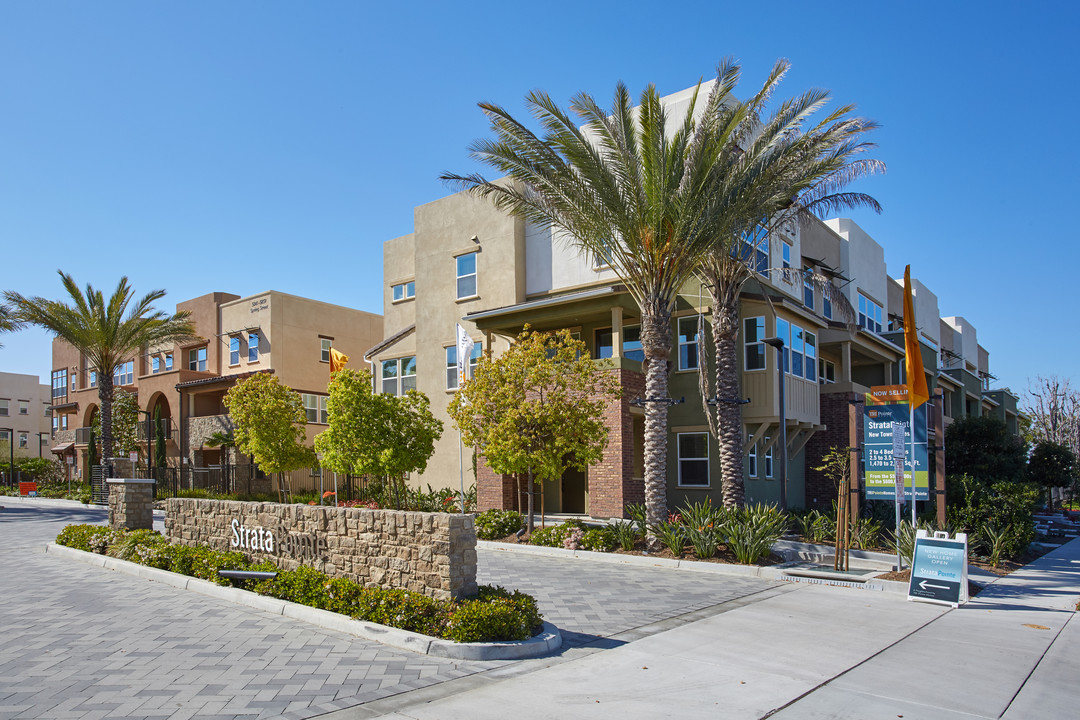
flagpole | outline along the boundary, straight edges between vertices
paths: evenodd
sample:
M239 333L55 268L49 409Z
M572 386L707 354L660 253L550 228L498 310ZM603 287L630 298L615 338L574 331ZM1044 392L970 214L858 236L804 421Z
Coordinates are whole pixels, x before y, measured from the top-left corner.
M459 429L459 470L460 492L460 499L461 513L465 514L465 498L463 480L463 443L460 428Z
M909 427L911 434L911 500L912 506L911 511L913 533L916 526L916 488L915 471L916 465L915 442L914 407L913 399L909 396Z

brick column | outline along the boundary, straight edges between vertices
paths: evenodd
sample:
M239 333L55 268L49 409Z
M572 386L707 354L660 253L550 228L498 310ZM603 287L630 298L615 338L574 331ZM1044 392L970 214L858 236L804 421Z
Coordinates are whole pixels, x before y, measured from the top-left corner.
M112 478L107 480L109 487L109 524L112 529L153 529L154 481L148 479Z

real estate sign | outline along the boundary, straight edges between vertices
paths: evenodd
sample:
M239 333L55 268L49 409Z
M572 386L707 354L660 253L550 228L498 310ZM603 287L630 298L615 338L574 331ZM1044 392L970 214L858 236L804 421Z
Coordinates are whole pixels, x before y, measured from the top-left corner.
M893 438L895 425L902 425L904 432L904 483L910 490L912 481L912 458L910 417L906 385L872 387L865 400L863 421L864 439L863 449L865 476L865 495L867 500L895 500L897 494L896 473ZM915 446L914 450L915 482L913 494L916 500L929 500L929 486L927 432L927 403L915 409Z
M955 606L968 600L967 585L967 536L960 532L953 538L949 538L947 533L937 531L931 539L926 530L918 530L915 541L913 562L907 599L946 604Z

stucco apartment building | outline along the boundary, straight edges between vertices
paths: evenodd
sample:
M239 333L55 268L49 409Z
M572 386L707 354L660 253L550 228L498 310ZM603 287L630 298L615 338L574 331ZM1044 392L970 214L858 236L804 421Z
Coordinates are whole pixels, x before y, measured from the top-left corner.
M40 378L34 375L0 372L0 463L7 463L13 454L15 458L47 455L51 424L51 407L50 386L40 383Z
M624 503L643 500L643 411L632 402L645 393L638 339L640 311L612 271L599 260L581 254L563 239L495 209L489 202L461 192L415 208L413 233L384 243L384 340L367 353L378 390L397 394L413 387L427 394L447 429L419 483L456 488L462 452L467 484L473 481L472 448L461 448L445 408L457 387L455 325L460 322L475 342L473 362L483 352L501 353L526 324L537 330L571 329L620 378L625 396L605 412L610 438L603 460L584 473L572 472L542 488L547 511L590 514L595 517L623 516ZM789 222L770 236L745 241L743 255L757 271L741 295L739 351L745 434L744 462L747 497L752 501L779 502L779 357L763 340L777 335L785 340L784 371L788 466L787 498L790 506L829 506L836 490L813 469L831 446L850 446L849 415L872 386L904 382L903 283L887 274L884 248L851 219ZM706 499L720 500L718 451L708 429L698 389L698 367L711 353L711 338L698 338L698 314L709 324L707 291L695 283L682 289L673 319L670 397L687 399L669 410L668 495L671 506ZM989 353L977 343L974 327L961 317L940 317L936 294L913 278L913 297L928 386L943 389L945 423L970 414L996 414L1016 428L1017 398L1007 390L990 390ZM494 475L479 457L475 464L480 507L516 508L522 504L518 480ZM836 293L826 293L809 275L831 282Z
M116 387L137 393L142 421L158 412L165 423L169 464L199 467L237 461L236 457L222 458L220 449L206 447L205 440L214 433L232 428L223 401L224 395L239 379L258 372L270 372L302 396L307 415L307 439L310 444L327 423L326 401L331 346L359 362L365 349L382 339L384 323L379 315L271 290L247 297L218 291L176 304L177 311L190 311L199 338L182 344L147 349L121 364L113 373ZM85 473L87 445L93 416L98 412L97 378L80 353L63 340L55 339L52 352L53 452L61 457L74 456L80 472ZM140 439L146 436L140 421ZM145 447L139 457L145 462Z

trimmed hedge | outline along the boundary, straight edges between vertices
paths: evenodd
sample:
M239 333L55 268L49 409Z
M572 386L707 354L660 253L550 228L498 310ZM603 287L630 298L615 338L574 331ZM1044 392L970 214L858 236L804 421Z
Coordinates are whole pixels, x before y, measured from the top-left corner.
M95 552L226 585L234 585L263 595L343 614L358 619L459 642L526 640L541 631L543 620L534 598L529 595L495 586L480 586L477 596L460 601L442 601L404 590L364 587L346 578L332 578L313 568L304 565L290 571L280 570L267 559L253 564L243 553L218 551L205 546L172 545L158 533L146 530L118 531L95 525L73 525L65 528L57 537L58 544L90 552ZM219 569L277 571L276 578L261 581L245 580L231 581L216 574Z

